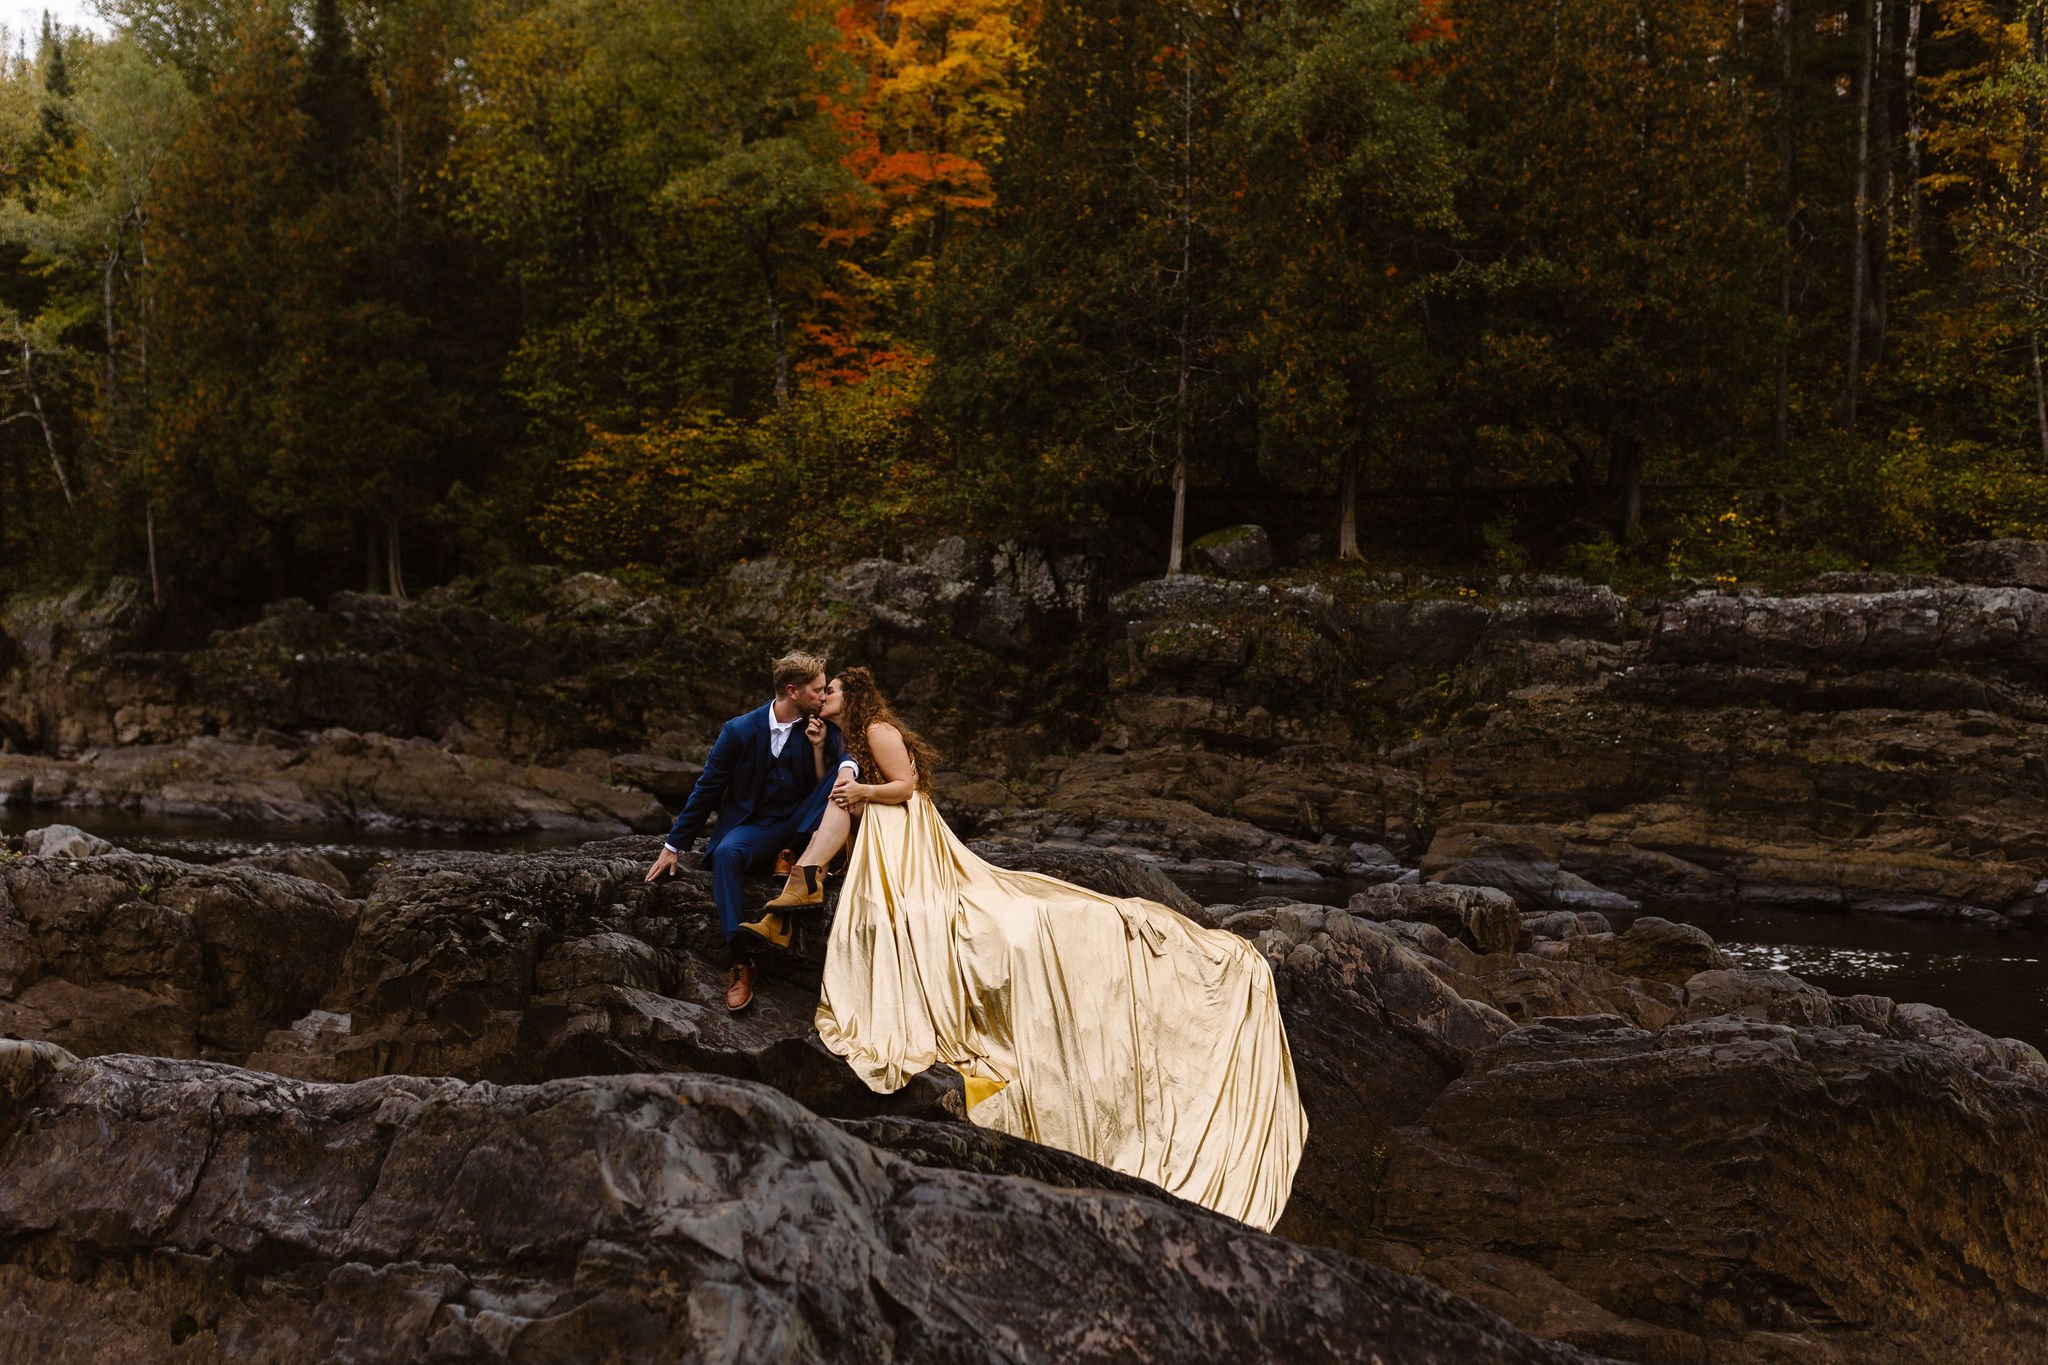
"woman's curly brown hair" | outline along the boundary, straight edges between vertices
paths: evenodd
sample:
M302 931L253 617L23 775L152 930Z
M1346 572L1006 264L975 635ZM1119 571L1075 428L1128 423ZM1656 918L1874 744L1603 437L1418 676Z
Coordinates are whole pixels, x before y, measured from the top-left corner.
M872 784L886 779L876 762L867 737L872 726L884 722L897 728L914 766L916 789L929 795L931 779L939 758L936 751L896 716L868 668L850 667L837 676L844 695L844 708L837 720L848 750L860 766L862 780Z

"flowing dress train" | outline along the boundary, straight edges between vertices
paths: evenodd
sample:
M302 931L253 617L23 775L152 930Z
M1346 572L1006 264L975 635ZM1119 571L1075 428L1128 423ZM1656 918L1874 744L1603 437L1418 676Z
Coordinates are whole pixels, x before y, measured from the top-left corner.
M1271 1229L1285 1207L1307 1129L1269 965L1249 943L1228 931L1206 929L1147 899L1111 897L1043 875L994 867L967 849L921 792L902 805L868 805L854 846L830 935L816 1024L821 1038L876 1091L891 1092L934 1062L952 1065L967 1078L970 1118L979 1125L1077 1153L1260 1228Z

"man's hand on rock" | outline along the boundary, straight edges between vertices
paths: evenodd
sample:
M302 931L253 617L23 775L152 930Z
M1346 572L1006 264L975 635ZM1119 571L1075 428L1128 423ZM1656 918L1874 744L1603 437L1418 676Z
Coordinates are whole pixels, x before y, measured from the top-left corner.
M679 856L674 849L664 846L645 878L647 882L654 882L676 870L679 862Z

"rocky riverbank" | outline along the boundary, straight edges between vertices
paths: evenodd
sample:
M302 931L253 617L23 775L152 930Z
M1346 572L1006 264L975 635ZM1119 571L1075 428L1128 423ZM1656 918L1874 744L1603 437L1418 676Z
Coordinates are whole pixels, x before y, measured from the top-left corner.
M2020 925L2048 910L2048 547L2007 541L1966 548L1943 579L1838 574L1786 594L1697 592L1637 601L1564 579L1516 579L1477 587L1350 574L1251 581L1189 576L1111 590L1094 565L949 540L917 558L807 573L762 560L681 601L646 596L596 576L533 571L436 589L412 603L341 593L323 610L298 601L181 649L129 587L10 605L0 618L1 801L443 829L651 829L682 796L720 719L754 701L765 656L795 642L877 666L903 708L950 756L940 795L963 828L1063 848L1133 852L1179 872L1453 881L1502 887L1526 909L1612 908L1651 898L1700 897Z
M1596 912L1526 912L1496 887L1383 885L1336 909L1287 901L1193 906L1145 866L1114 854L983 844L998 860L1053 869L1119 894L1154 894L1252 938L1273 964L1311 1122L1310 1146L1278 1238L1259 1237L1083 1162L960 1123L957 1079L938 1070L894 1097L871 1096L809 1034L816 979L800 960L764 981L756 1009L735 1019L720 1006L713 913L703 873L646 885L643 840L535 854L403 854L346 887L265 867L199 867L73 842L73 853L0 857L0 1031L50 1045L0 1053L0 1276L27 1310L0 1325L12 1355L71 1340L127 1349L151 1332L225 1355L358 1332L366 1360L479 1349L544 1354L569 1340L683 1351L710 1331L835 1358L1028 1359L1299 1355L1309 1359L1547 1359L1545 1339L1632 1361L2012 1359L2048 1330L2048 1062L1922 1006L1829 994L1781 973L1733 970L1700 931L1648 917L1615 934ZM1473 1299L1512 1328L1409 1278Z

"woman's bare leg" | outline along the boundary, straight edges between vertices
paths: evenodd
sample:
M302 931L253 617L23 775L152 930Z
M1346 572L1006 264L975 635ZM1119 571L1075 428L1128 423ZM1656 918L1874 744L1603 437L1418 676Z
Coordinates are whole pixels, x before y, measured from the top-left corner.
M828 803L819 826L797 861L799 866L823 867L845 846L850 828L850 817L844 809Z

